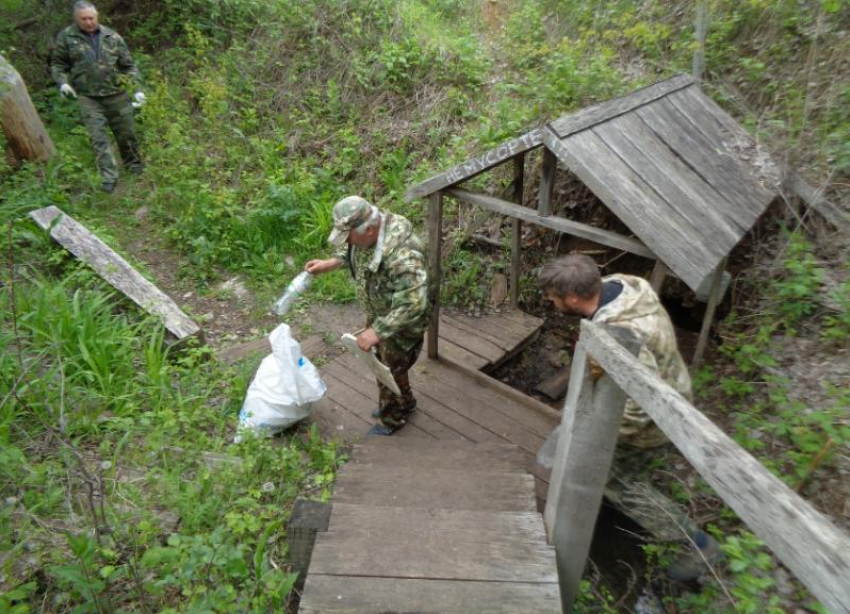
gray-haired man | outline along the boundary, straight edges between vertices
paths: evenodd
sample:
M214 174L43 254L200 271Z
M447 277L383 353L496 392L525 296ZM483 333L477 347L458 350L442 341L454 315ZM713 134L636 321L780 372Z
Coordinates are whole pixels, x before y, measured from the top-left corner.
M82 120L89 134L94 149L104 191L113 192L118 179L118 169L109 141L107 127L113 131L124 166L134 173L141 173L143 168L134 126L133 106L139 106L145 103L145 94L138 90L139 73L123 38L110 28L100 25L97 10L92 3L80 0L74 4L73 13L74 23L61 31L57 36L54 49L51 55L51 74L63 97L78 98ZM136 89L132 106L125 89L131 87Z

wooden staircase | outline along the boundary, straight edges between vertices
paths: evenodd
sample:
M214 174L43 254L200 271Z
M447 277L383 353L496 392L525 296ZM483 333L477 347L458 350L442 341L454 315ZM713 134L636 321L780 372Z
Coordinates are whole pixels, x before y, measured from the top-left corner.
M553 614L561 612L554 548L547 545L542 516L536 511L534 478L525 472L526 454L511 444L481 444L376 436L353 448L352 459L340 471L332 502L329 530L318 533L299 610L301 614L370 614L387 613L452 614Z

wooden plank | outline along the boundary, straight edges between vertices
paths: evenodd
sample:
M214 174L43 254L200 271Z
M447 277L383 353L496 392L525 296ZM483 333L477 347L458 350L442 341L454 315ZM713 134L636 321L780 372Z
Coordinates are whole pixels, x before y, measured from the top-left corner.
M475 380L471 379L439 362L430 362L423 365L421 370L417 373L417 384L425 389L443 388L440 392L443 397L455 395L462 403L460 408L476 406L486 408L489 413L498 413L510 419L517 427L531 432L544 439L560 421L559 413L549 407L551 414L542 414L537 409L521 403ZM514 429L502 430L512 443L517 443L510 437ZM532 450L536 454L537 448Z
M676 228L670 225L668 217L660 216L658 206L647 207L647 203L657 201L659 197L598 138L590 130L574 135L565 142L557 140L554 134L547 136L547 143L583 182L632 230L646 241L652 241L652 249L684 281L695 289L712 268L696 258L688 245L675 234ZM721 257L717 256L714 263Z
M543 583L455 581L424 579L369 578L330 576L311 574L308 579L305 594L300 603L299 614L368 614L396 612L455 614L470 614L480 612L491 614L562 614L557 583Z
M747 175L739 165L733 154L727 150L717 148L669 101L661 100L650 107L643 107L637 111L638 116L680 157L698 174L730 203L723 211L739 228L749 228L761 214L774 195Z
M544 147L538 198L538 215L544 217L553 215L553 206L552 202L554 193L557 158L548 148Z
M747 230L739 227L721 213L731 205L720 194L689 167L636 115L628 115L593 129L613 151L657 192L676 215L669 222L688 229L687 236L699 238L710 247L717 244L713 251L722 255L730 251Z
M438 192L430 197L428 213L428 258L429 296L434 314L440 314L440 288L442 284L441 278L442 228L443 192ZM426 351L429 358L436 359L438 355L439 337L439 319L433 315L427 331L427 344Z
M437 474L424 471L420 468L392 467L372 467L368 470L344 466L340 471L334 493L334 503L345 503L379 505L408 508L501 511L534 511L534 481L530 475L508 474L485 474L470 472L445 470ZM401 483L405 488L398 488Z
M339 357L322 368L322 375L329 387L329 395L338 402L343 403L352 411L364 419L369 421L373 424L378 421L372 417L372 413L378 406L378 394L377 385L362 363L348 353L344 353L345 358ZM429 439L451 436L447 429L441 424L433 421L426 416L418 416L410 420L408 426L398 431L397 436L408 437L415 435L415 431L422 431ZM343 388L336 388L337 383L342 384Z
M782 180L782 173L766 149L759 145L753 137L717 104L695 87L685 89L673 94L666 99L703 135L719 150L729 152L744 171L745 176L768 192L763 195L765 207L778 195Z
M581 324L581 337L588 351L625 393L639 404L703 477L748 526L832 613L850 614L850 537L769 471L680 395L634 358L597 325L585 320Z
M564 138L598 124L629 112L678 90L685 88L693 84L693 79L689 76L683 74L638 90L626 96L605 102L562 117L549 124L552 131L560 138Z
M310 419L317 424L322 432L329 438L339 438L347 442L361 441L365 438L367 430L372 426L372 422L366 421L348 411L345 407L326 396L313 404Z
M437 360L442 357L447 357L456 362L467 365L472 369L480 369L485 367L491 363L485 358L473 353L451 341L448 340L444 337L440 337L440 355ZM430 344L426 338L425 350L429 359L431 359Z
M490 361L495 363L504 353L513 349L516 345L503 334L501 336L492 334L487 327L481 326L476 326L469 323L469 319L456 318L441 314L440 321L450 328L449 332L453 330L461 331L470 337L480 339L494 345L501 351L496 359ZM483 323L487 318L477 318L478 321ZM466 336L459 341L465 342Z
M485 153L469 160L449 170L436 175L407 189L404 198L405 202L429 195L472 178L518 155L534 149L540 146L542 142L542 129L536 128Z
M546 544L540 515L535 512L519 513L492 513L477 511L452 510L383 508L372 506L349 506L335 503L329 532L318 534L310 572L326 575L488 581L551 583L556 577L554 550Z
M334 403L341 406L367 423L369 425L361 431L362 435L361 439L365 437L368 431L377 421L371 414L377 406L377 400L372 399L352 388L329 372L325 371L323 375L323 379L328 387L327 397ZM394 436L401 438L424 439L433 440L434 436L411 421L406 428L400 429Z
M472 370L465 366L454 362L444 357L439 361L449 369L453 369L507 398L509 398L532 410L537 412L544 416L554 417L558 421L560 421L560 412L541 402L499 381L480 371Z
M802 178L793 173L790 179L791 188L795 194L801 198L808 206L814 209L819 213L836 228L850 233L850 213L841 210L838 206L822 197L822 190L816 190L805 182Z
M49 229L50 235L78 258L94 269L100 276L144 310L159 317L167 330L179 340L195 337L203 340L201 328L183 312L172 299L144 277L123 258L101 240L73 218L54 206L50 206L30 212L30 216L44 229Z
M501 473L525 473L525 466L526 457L518 447L510 444L472 444L467 447L459 447L453 442L451 447L434 445L431 441L415 447L411 445L414 441L406 441L384 438L394 444L390 446L369 444L355 446L348 465L377 465L434 470L462 468L467 471L477 471Z
M411 421L412 423L419 424L418 420L428 420L426 428L434 432L436 436L443 439L448 438L463 438L477 442L506 443L504 439L499 437L462 414L458 413L443 405L424 390L413 380L414 391L417 399L417 409ZM352 369L360 368L354 363L356 359L346 354L337 359ZM397 434L402 434L408 429L401 429ZM417 414L426 416L428 418L419 418ZM439 424L433 426L431 420L435 421Z
M471 352L485 358L487 362L494 363L499 361L504 355L505 351L495 343L481 336L463 329L457 326L449 319L440 318L440 327L445 335L451 338L456 343Z
M485 331L490 336L501 336L509 346L513 348L535 334L543 324L543 320L532 316L525 318L512 316L517 310L503 311L499 313L491 312L476 316L443 310L442 316L450 318L454 322Z
M606 376L595 385L590 376L585 348L579 343L574 357L571 378L572 384L563 413L563 420L552 471L545 511L546 524L549 536L558 554L558 565L563 611L571 612L584 571L605 486L608 479L626 399L621 390Z
M515 217L527 222L586 239L610 247L654 259L654 253L637 240L591 226L556 216L541 217L534 210L516 205L487 195L473 193L458 189L449 189L446 194L455 198L461 202L482 207L500 214Z

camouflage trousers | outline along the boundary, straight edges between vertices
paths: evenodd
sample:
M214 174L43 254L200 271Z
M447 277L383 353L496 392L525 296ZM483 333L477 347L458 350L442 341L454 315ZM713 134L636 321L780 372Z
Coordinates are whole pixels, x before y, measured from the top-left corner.
M619 443L616 449L608 482L605 488L605 496L616 509L634 521L660 542L684 541L687 536L693 538L699 530L699 526L685 514L681 507L657 490L651 483L650 476L653 463L665 455L666 446L651 448L637 448Z
M401 392L400 396L396 395L385 386L379 383L379 421L388 428L395 429L405 424L407 419L416 407L416 401L409 381L408 372L417 360L423 346L424 337L409 349L404 350L389 342L383 342L379 344L377 353L380 361L389 367L394 378Z
M134 172L141 171L142 166L137 138L135 134L133 109L128 96L124 92L110 96L96 97L79 96L79 104L83 123L87 130L96 155L97 166L104 184L115 184L118 179L118 169L109 139L108 128L112 131L125 167Z

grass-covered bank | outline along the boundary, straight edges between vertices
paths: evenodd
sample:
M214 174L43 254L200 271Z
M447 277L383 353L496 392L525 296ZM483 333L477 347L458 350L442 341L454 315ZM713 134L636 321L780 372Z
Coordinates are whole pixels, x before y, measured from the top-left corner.
M148 170L111 196L99 194L93 158L73 103L61 100L46 79L44 56L51 36L68 21L65 1L0 0L0 50L23 74L60 153L50 164L14 170L0 165L3 342L0 401L2 611L270 611L278 609L289 582L281 523L295 493L320 497L333 473L335 449L310 435L277 447L258 442L232 447L227 444L252 366L224 369L197 351L167 356L160 346L161 329L118 299L23 217L32 208L57 204L121 250L138 232L156 232L178 257L180 273L200 293L212 292L218 276L237 274L261 296L269 296L311 256L324 251L332 202L354 191L419 221L423 204L400 201L405 186L548 119L690 68L695 3L604 1L312 0L191 0L102 1L100 13L126 37L143 72L149 103L137 116ZM850 333L847 245L810 215L800 220L786 207L778 210L790 232L754 244L758 264L735 277L733 314L721 327L722 348L698 375L701 407L792 486L847 527L841 504L846 496L848 387L840 369ZM843 0L710 1L706 89L780 158L796 166L831 198L847 207L850 140L848 41L850 6ZM648 580L661 583L668 612L818 611L809 599L699 480L666 483L680 501L723 535L729 561L700 592L664 584L651 565ZM497 253L450 240L444 299L473 307L486 302L490 280L500 267ZM350 300L352 291L341 275L319 278L312 297ZM606 588L588 585L585 612L626 608L594 597ZM532 269L523 282L523 301L536 301ZM807 377L806 362L816 362L829 387ZM452 209L451 231L465 224L469 213ZM484 189L497 192L505 178L498 175ZM532 157L528 170L531 187L538 166ZM147 210L143 227L134 214ZM651 559L669 554L649 549Z

